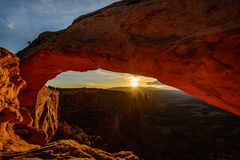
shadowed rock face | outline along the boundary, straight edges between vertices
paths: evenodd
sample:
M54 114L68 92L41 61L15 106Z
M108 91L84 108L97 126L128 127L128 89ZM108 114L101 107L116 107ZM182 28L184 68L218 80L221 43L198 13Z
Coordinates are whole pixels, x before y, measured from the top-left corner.
M48 134L48 139L51 139L53 135L55 135L58 125L59 109L59 92L52 88L43 87L40 91L39 91L35 109L34 122L34 128L39 129L41 129Z
M44 32L26 48L18 53L21 60L21 75L28 85L26 89L21 93L20 102L24 105L30 107L34 106L38 91L48 80L67 70L84 71L100 68L118 72L124 72L154 77L163 83L178 88L191 94L205 101L218 107L236 114L240 115L240 101L239 96L240 82L240 67L239 63L240 55L240 2L237 0L211 0L207 1L199 0L184 1L180 0L147 0L135 1L131 0L118 2L93 13L77 18L70 26L63 30L56 32Z
M124 148L123 142L129 142L133 139L123 137L121 132L128 132L131 127L134 131L136 122L140 121L140 108L151 106L147 99L142 92L132 93L118 91L99 89L80 88L74 89L62 89L58 88L60 98L59 102L61 110L60 121L65 121L71 125L75 125L85 130L88 134L99 135L107 142L107 145L103 147L103 145L98 147L102 149L106 149L109 151L129 150L131 148Z
M23 139L29 143L34 144L44 145L55 135L58 125L59 110L58 108L59 96L59 92L52 88L43 87L39 92L37 97L37 101L36 102L35 107L29 108L27 108L33 121L33 123L32 124L28 126L20 124L21 125L15 124L14 126L15 132Z

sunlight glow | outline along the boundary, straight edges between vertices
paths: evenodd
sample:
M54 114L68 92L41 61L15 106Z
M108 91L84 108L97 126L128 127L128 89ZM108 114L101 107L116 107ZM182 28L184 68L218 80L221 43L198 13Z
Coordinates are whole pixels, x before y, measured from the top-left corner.
M131 82L131 86L134 87L138 87L139 85L139 77L132 77L130 81Z
M142 87L154 89L171 90L176 90L176 88L170 87L165 85L161 83L156 79L149 77L142 76L125 73L113 72L101 69L96 69L98 70L93 70L84 72L72 71L63 72L53 79L48 81L46 85L47 85L60 88L80 88L84 87L89 88L98 88L109 89L117 87L121 87L123 88L130 87L135 90L140 86Z

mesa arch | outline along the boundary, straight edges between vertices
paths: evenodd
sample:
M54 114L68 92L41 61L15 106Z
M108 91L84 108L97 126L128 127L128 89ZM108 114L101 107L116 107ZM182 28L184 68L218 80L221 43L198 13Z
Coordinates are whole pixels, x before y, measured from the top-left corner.
M27 47L17 54L21 60L20 68L22 77L27 83L26 89L21 92L20 99L20 103L29 109L33 109L38 91L48 80L53 78L62 72L70 70L79 71L85 71L100 68L117 72L123 72L153 77L158 79L163 83L180 89L205 101L218 107L233 113L240 115L240 66L239 62L240 58L240 2L237 0L211 0L207 1L199 0L186 1L178 0L126 0L117 2L98 11L79 17L67 28L56 32L47 32L43 33Z

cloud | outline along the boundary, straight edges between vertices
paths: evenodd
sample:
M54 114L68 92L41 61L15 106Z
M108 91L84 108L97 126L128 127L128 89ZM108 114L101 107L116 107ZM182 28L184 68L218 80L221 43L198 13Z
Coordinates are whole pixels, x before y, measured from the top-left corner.
M157 80L153 80L155 81L146 82L146 85L155 85L158 86L163 84Z
M128 86L130 82L128 78L126 77L129 77L129 74L124 73L120 73L112 72L104 70L100 69L102 70L95 70L84 72L70 71L64 72L60 74L56 77L48 82L47 84L53 86L61 87L62 85L65 87L74 87L75 84L75 88L79 86L89 86L94 87L107 88L123 86Z
M83 15L101 8L112 3L117 0L60 0L38 0L34 1L30 0L14 0L8 1L4 0L0 0L0 46L8 49L14 52L16 52L22 49L28 45L26 41L31 41L37 37L41 32L50 31L56 31L64 28L70 25L74 19L81 15Z
M11 21L10 20L7 24L7 27L11 29L15 29L15 23Z

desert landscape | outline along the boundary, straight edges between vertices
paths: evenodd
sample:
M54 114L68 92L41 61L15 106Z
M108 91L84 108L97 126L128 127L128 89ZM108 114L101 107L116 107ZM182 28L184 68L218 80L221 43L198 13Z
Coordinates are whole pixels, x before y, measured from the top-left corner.
M240 121L239 117L216 108L183 92L174 90L166 90L147 88L141 88L137 96L132 95L131 88L114 88L110 90L81 88L82 89L56 89L60 91L60 102L61 112L60 121L81 128L91 135L100 135L103 139L104 145L99 147L109 151L130 150L143 159L166 159L173 160L184 159L188 160L217 159L238 159L240 146L238 142L240 131L239 127Z
M240 67L239 63L240 57L240 0L211 0L207 1L199 0L186 1L178 0L98 0L38 0L34 1L0 0L0 124L0 159L7 160L26 159L52 159L63 160L67 159L102 160L137 160L142 159L155 160L240 160L240 116Z

